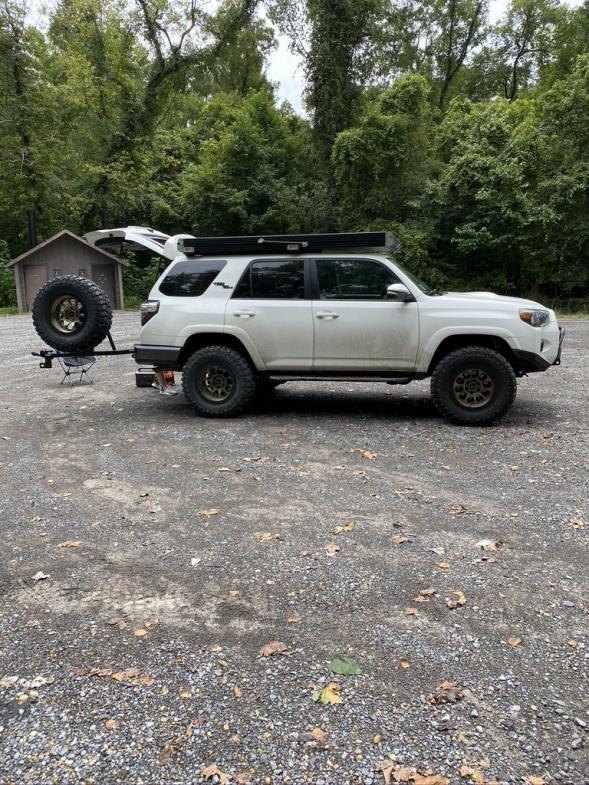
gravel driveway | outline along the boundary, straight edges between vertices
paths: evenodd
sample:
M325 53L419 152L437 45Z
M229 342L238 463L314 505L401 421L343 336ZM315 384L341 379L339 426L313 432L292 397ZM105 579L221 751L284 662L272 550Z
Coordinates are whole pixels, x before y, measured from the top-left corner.
M500 426L484 429L457 428L440 420L429 401L427 381L405 387L319 383L283 385L246 416L229 421L196 419L181 395L170 399L134 386L134 362L127 357L100 360L94 371L95 385L60 387L58 370L41 370L29 351L40 346L28 316L0 318L2 535L0 582L0 782L13 785L230 783L340 785L510 782L587 783L589 738L587 585L589 384L589 322L569 322L562 367L521 380L516 404ZM130 345L137 335L137 315L117 312L114 333L117 343ZM331 659L351 657L362 673L351 676L329 673Z

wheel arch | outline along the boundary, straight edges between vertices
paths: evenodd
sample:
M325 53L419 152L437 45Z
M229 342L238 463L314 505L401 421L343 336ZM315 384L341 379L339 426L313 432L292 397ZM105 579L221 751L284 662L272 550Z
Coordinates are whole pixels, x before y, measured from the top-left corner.
M207 346L225 346L238 351L251 362L252 366L255 368L256 364L247 348L239 338L229 333L202 332L204 333L194 333L187 338L178 356L178 365L182 368L193 353Z
M502 355L510 364L517 375L521 375L522 371L518 359L505 339L499 336L486 334L455 334L444 338L440 343L433 355L428 366L425 376L430 376L438 363L442 358L454 350L471 346L481 346L495 351Z

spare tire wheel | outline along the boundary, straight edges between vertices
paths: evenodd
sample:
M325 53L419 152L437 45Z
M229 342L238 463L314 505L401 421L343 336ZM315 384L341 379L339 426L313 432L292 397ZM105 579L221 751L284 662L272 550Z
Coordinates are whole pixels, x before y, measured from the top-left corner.
M39 290L34 300L32 308L33 323L40 338L51 347L59 351L84 353L92 350L106 338L112 324L112 310L106 294L99 286L89 279L76 276L63 276L52 279Z

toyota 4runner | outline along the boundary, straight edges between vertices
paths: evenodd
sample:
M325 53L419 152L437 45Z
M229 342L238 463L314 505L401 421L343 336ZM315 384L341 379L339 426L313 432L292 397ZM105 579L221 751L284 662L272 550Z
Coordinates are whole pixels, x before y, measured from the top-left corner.
M457 425L487 425L503 415L516 398L516 378L559 364L563 334L553 311L533 301L484 292L444 293L431 289L387 254L396 249L397 243L389 234L375 232L350 234L212 238L195 238L185 235L177 241L178 254L160 277L141 309L142 330L135 351L135 362L183 371L183 390L196 411L203 416L233 416L248 407L259 389L294 380L362 381L401 384L430 377L433 402L443 416Z

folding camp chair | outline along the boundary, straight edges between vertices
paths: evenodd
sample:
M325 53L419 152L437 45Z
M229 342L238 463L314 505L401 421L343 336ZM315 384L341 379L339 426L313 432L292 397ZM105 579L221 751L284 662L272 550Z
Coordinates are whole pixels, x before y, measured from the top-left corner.
M64 374L60 384L64 384L67 380L67 384L72 384L77 380L81 382L85 379L91 384L93 381L89 375L89 371L96 362L96 356L87 356L83 357L56 357L62 369Z

